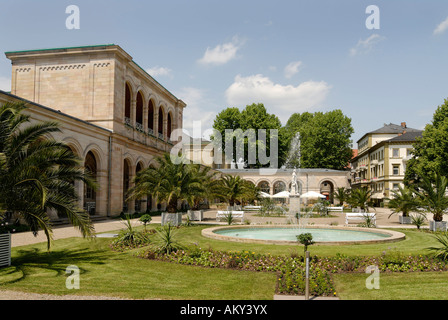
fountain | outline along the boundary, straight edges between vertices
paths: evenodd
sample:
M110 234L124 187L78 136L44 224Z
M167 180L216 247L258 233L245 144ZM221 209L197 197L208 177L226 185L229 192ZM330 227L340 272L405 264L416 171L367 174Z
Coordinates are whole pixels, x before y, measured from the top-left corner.
M301 158L300 149L300 135L298 132L292 141L290 150L286 164L286 168L293 169L291 180L289 211L287 213L288 221L288 225L273 226L269 225L251 226L222 226L203 229L201 232L202 236L220 240L252 243L297 245L297 235L304 232L311 233L315 242L319 244L338 245L392 242L406 239L403 233L388 230L331 226L333 227L315 226L309 229L307 226L310 215L317 207L316 205L309 210L304 210L301 213L301 204L300 200L301 191L297 180L300 173L300 162Z
M292 175L291 182L291 188L290 192L289 205L288 220L299 227L299 229L305 227L307 222L307 213L305 216L301 215L300 200L300 189L298 183L298 172L300 175L301 145L300 134L298 131L291 142L290 149L287 160L285 164L286 168L294 168Z

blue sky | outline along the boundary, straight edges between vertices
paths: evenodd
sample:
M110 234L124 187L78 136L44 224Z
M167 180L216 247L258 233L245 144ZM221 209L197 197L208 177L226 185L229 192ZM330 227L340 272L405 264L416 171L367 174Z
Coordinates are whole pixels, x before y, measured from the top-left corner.
M284 124L293 112L327 111L338 108L351 118L355 133L352 138L355 142L366 132L379 128L385 123L407 123L410 127L421 128L432 119L433 112L448 96L447 76L448 66L448 2L440 0L417 1L409 0L367 1L360 0L256 1L247 0L233 1L194 0L158 1L119 0L63 1L1 1L0 26L3 32L0 50L5 51L114 43L119 45L131 55L138 64L148 71L171 92L188 104L184 119L186 129L191 130L193 120L202 120L203 130L211 127L216 114L226 107L240 107L256 102L264 103L269 112L277 114ZM80 30L67 30L65 23L68 16L65 12L68 5L77 5L80 10ZM376 5L380 11L380 29L366 29L366 7ZM8 89L11 70L10 62L1 54L0 59L0 89Z

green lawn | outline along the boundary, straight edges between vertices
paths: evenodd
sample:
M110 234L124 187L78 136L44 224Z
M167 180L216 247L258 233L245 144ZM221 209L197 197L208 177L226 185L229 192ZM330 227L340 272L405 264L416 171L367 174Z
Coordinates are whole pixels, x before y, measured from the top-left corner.
M53 294L106 295L137 299L190 299L195 300L272 299L275 292L276 277L274 273L256 272L189 266L137 258L135 254L139 249L123 253L113 252L108 245L112 239L99 238L95 240L85 240L80 237L55 241L51 252L46 252L46 243L21 247L12 249L12 267L0 269L0 290L4 289ZM438 296L448 296L448 275L443 273L402 273L398 274L381 274L381 290L367 290L364 285L368 274L345 274L333 275L338 295L341 299L433 299ZM309 248L312 255L327 256L339 253L349 255L378 255L387 250L398 250L406 254L427 254L426 248L437 244L431 233L414 230L399 230L406 234L406 240L387 244L336 246L324 246L314 245ZM194 226L176 229L178 240L185 245L197 245L203 249L210 248L217 250L247 250L275 255L289 255L293 252L303 254L303 246L267 245L220 241L203 237L200 232L206 226ZM81 269L80 290L68 290L65 286L66 277L65 268L70 265L76 265Z
M180 265L137 258L130 253L112 252L108 246L110 239L99 239L92 241L75 238L63 240L55 241L52 251L47 253L44 245L34 245L13 249L12 267L0 269L0 289L20 290L25 292L46 293L61 295L68 294L91 295L106 295L136 299L222 299L226 300L237 299L272 299L275 291L275 274L221 269L209 269L197 267ZM67 290L65 284L66 279L65 268L70 265L76 265L81 269L80 282L80 290Z
M448 274L445 272L415 272L411 273L380 273L379 278L379 289L367 289L366 284L366 279L370 276L367 274L341 274L333 275L333 279L338 297L344 300L446 300L448 297Z

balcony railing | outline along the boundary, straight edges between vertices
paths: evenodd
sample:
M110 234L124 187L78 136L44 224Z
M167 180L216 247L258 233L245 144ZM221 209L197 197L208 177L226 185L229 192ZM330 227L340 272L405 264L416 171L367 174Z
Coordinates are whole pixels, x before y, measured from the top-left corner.
M158 137L159 139L164 140L164 136L163 133L158 133Z
M154 135L154 130L150 128L148 128L148 132L147 130L148 135Z
M131 119L127 117L125 117L124 120L125 125L132 127Z
M136 129L141 132L144 132L143 125L142 124L137 122L136 125Z

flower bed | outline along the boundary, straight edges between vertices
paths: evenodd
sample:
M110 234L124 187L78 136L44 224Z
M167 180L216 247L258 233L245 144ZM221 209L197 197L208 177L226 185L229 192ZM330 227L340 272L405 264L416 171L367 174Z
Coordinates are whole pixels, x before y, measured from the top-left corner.
M189 265L193 265L214 268L226 268L262 272L276 272L277 277L276 292L282 294L292 294L303 295L305 291L305 264L303 256L273 256L269 254L260 254L250 251L223 251L205 250L195 247L187 250L180 250L167 254L161 254L149 249L138 253L138 257ZM349 272L363 273L368 266L376 265L381 272L413 272L436 271L448 271L448 262L427 256L422 255L414 256L406 256L397 252L391 251L375 257L365 257L338 255L331 257L322 257L312 256L310 260L310 295L319 296L336 296L334 285L331 279L331 274Z

